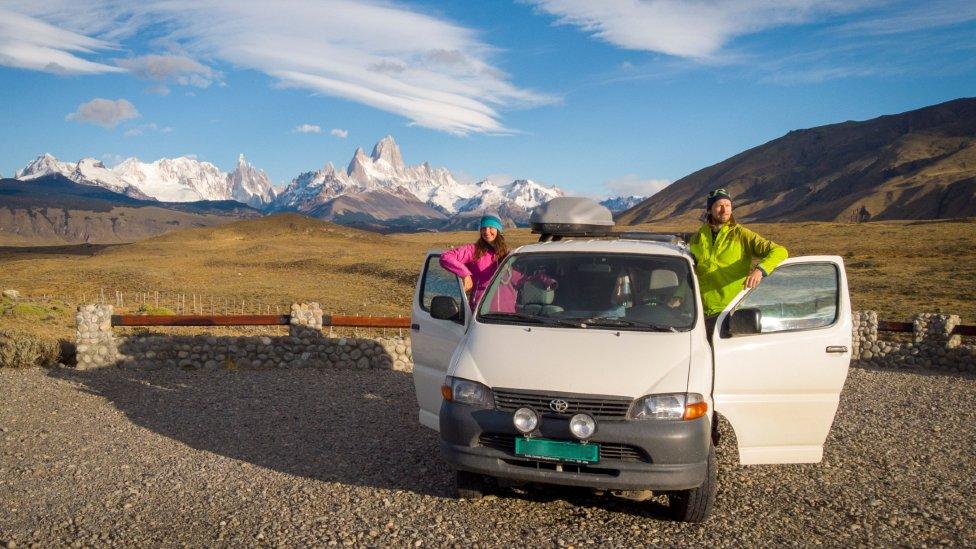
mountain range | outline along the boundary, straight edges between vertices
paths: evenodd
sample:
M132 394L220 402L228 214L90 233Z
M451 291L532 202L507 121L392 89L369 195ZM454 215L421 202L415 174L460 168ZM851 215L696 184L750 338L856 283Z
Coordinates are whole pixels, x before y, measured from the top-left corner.
M620 224L634 224L666 220L694 220L702 214L706 195L711 189L726 188L733 197L736 218L747 221L831 221L959 218L976 216L976 98L963 98L903 113L883 116L868 121L851 121L795 131L679 179L654 196L616 216Z
M100 244L130 242L158 235L178 229L218 225L248 218L260 217L262 212L233 200L181 202L173 203L135 197L93 185L79 184L58 172L34 177L29 180L0 179L0 245L50 245L96 243Z
M112 168L108 168L100 161L93 158L84 158L75 163L63 162L48 154L43 154L16 173L16 180L29 181L43 176L58 173L79 184L97 186L135 198L173 202L234 200L259 209L274 200L275 192L265 172L252 167L241 154L235 170L229 173L223 172L213 164L188 157L166 158L150 163L144 163L135 158L129 158Z
M189 157L165 158L148 164L132 157L109 169L95 158L84 158L75 163L61 161L49 154L39 156L16 174L17 179L27 182L49 174L60 174L78 184L96 186L133 198L171 202L188 202L202 200L235 200L268 213L297 212L330 221L382 231L451 228L467 226L485 212L498 213L508 225L525 225L532 208L564 193L555 186L547 187L525 178L501 186L486 179L476 183L460 183L446 167L435 168L426 162L413 166L405 165L399 147L392 136L386 136L374 145L370 156L361 148L357 149L345 170L338 170L330 161L321 170L304 172L296 177L279 193L273 188L265 172L254 167L241 155L234 170L226 174L213 164Z

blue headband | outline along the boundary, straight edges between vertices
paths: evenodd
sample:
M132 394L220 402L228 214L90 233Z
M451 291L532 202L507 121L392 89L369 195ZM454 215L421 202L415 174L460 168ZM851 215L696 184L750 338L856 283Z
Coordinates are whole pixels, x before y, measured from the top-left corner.
M503 226L501 220L496 216L491 214L482 216L480 220L479 229L487 227L491 227L495 228L499 232L503 232Z

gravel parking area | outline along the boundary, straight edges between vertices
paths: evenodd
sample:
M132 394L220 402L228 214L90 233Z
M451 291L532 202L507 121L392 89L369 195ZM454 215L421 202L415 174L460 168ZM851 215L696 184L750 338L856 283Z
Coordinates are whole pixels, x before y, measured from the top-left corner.
M976 546L976 378L852 368L822 465L739 467L730 451L721 452L720 486L715 514L703 526L669 522L663 499L635 502L582 490L534 488L511 490L475 502L452 500L453 474L438 457L436 434L417 425L412 380L408 374L387 371L309 370L218 372L54 369L0 370L0 540L8 546L306 545L453 546L707 545L712 546L773 545Z

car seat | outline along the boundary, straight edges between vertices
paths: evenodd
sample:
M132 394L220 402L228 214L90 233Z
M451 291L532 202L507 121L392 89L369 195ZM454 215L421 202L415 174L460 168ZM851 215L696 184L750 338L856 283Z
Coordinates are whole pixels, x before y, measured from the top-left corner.
M555 296L555 289L552 283L539 280L529 279L523 282L519 291L517 301L519 307L519 311L526 314L539 315L545 316L562 312L563 308L552 304Z

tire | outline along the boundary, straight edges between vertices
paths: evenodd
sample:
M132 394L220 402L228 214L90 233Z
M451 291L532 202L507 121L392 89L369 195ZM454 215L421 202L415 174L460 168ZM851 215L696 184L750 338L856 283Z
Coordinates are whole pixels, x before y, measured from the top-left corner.
M456 495L458 499L479 499L483 497L487 491L487 485L485 476L467 471L456 470Z
M717 487L717 461L714 446L709 449L705 480L701 486L692 489L673 492L668 495L670 509L674 519L683 522L699 523L705 521L711 512L715 502Z

